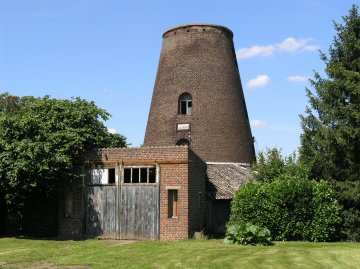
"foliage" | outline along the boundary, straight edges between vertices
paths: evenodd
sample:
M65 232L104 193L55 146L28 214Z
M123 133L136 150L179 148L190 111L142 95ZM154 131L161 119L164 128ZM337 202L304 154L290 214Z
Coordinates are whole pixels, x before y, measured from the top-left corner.
M290 179L294 178L301 179L307 179L309 174L308 167L300 163L295 153L287 157L283 158L281 154L281 150L276 148L271 148L259 153L257 159L257 163L252 167L253 175L253 179L259 182L270 182L274 181L278 179Z
M328 241L333 237L340 219L338 206L331 189L329 185L326 181L318 181L309 180L294 179L290 180L279 180L263 183L249 182L238 191L232 203L230 220L229 225L250 222L269 229L273 240L297 240L320 241Z
M12 96L4 92L0 97L0 188L9 208L16 210L20 208L28 197L35 193L44 193L51 192L60 180L70 180L77 176L77 158L87 150L103 147L115 146L122 147L126 146L126 138L121 135L109 133L103 122L109 118L109 113L97 107L94 102L90 102L79 98L68 100L51 99L48 95L42 98Z
M306 108L306 114L301 116L303 132L301 136L301 161L309 166L313 178L335 180L335 188L337 197L345 210L353 212L352 216L360 220L360 215L354 210L360 208L359 196L360 190L360 101L360 18L357 5L353 5L348 15L343 17L343 24L334 23L336 35L327 55L321 51L321 58L325 64L326 77L315 71L314 78L309 80L315 91L306 90L310 106ZM359 229L359 226L353 226L352 230ZM350 223L350 220L344 219L344 223Z
M250 223L241 223L237 224L232 224L227 227L224 243L229 244L257 245L272 245L271 238L271 234L268 229L257 226Z
M360 241L360 213L359 209L351 208L347 210L342 210L341 213L342 220L341 233L342 238L346 238L347 240L354 241Z

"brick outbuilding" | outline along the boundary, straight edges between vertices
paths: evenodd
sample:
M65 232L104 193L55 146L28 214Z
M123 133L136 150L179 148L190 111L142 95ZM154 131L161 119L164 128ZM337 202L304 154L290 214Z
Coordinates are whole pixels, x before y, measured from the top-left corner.
M64 202L59 211L59 237L98 237L120 239L132 239L175 240L189 238L196 231L202 230L204 226L205 188L205 163L187 146L167 147L119 148L97 150L87 154L82 161L84 165L83 181L77 186L69 187L62 192L61 198Z

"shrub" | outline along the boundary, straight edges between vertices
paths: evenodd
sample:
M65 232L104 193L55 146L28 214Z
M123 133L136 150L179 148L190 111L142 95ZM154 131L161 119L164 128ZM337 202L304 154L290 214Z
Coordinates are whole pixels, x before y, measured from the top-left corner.
M265 227L269 229L273 240L293 240L326 241L331 240L335 232L340 219L338 206L331 189L328 183L324 181L316 181L308 180L295 179L291 180L276 180L272 182L257 183L251 182L242 187L237 193L232 203L231 214L230 220L228 225L245 223L250 222L261 227Z
M341 236L341 237L351 241L356 241L360 242L360 211L353 208L348 209L350 210L342 210L341 215L342 215Z
M233 244L254 245L272 245L270 232L268 229L257 226L250 223L241 223L237 224L232 224L227 227L226 235L223 243L229 244Z

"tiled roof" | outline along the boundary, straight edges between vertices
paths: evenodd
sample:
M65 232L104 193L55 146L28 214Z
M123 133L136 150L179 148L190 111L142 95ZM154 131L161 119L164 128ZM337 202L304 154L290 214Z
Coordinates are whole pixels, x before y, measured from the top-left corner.
M207 184L207 191L213 198L218 199L232 199L239 188L243 185L248 182L251 177L250 167L244 165L240 163L215 163L207 162L207 175L208 179Z

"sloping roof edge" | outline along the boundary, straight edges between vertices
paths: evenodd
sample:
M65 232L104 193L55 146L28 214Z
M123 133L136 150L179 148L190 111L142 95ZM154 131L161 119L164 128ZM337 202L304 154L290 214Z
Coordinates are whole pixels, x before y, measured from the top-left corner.
M207 193L215 199L232 199L238 189L249 181L251 177L251 173L250 168L248 164L237 163L233 163L207 162Z

